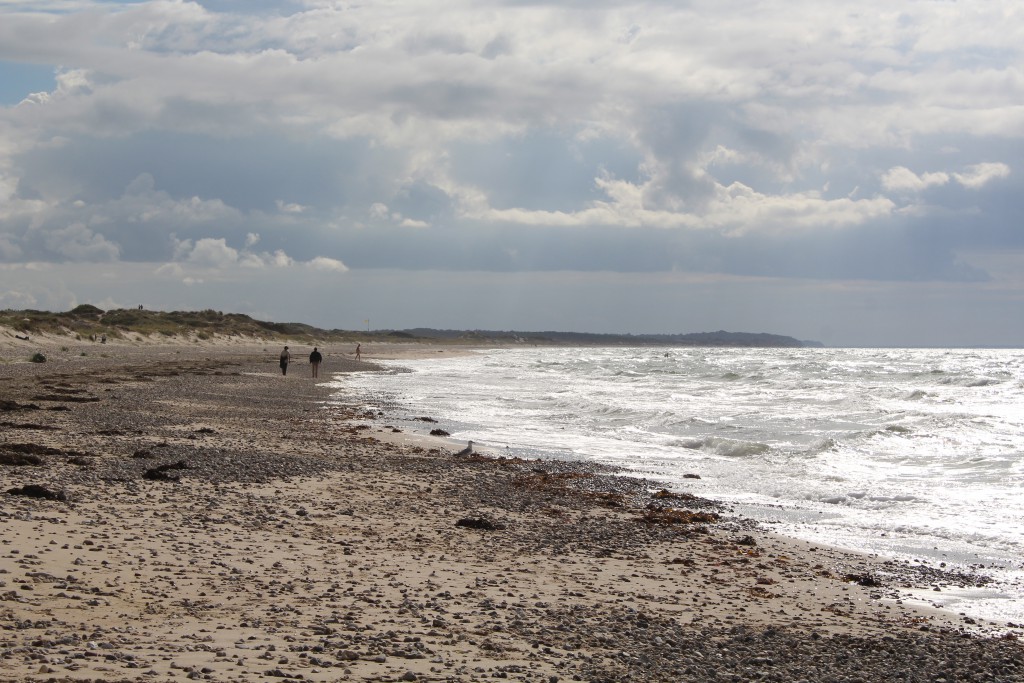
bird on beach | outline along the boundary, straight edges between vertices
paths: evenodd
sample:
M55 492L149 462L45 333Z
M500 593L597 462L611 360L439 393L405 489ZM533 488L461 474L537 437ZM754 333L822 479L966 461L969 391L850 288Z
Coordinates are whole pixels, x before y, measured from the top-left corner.
M456 453L455 454L456 457L461 456L468 456L473 454L473 442L474 441L470 440L467 447Z

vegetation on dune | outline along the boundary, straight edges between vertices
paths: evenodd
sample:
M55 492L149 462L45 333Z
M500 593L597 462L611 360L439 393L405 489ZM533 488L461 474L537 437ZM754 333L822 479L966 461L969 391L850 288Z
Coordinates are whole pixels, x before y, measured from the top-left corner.
M142 337L182 338L196 341L230 337L266 340L288 340L313 343L368 341L427 341L451 345L492 344L644 346L703 346L784 347L821 346L814 342L802 342L791 337L769 334L720 332L685 334L601 334L566 332L536 332L418 329L365 331L325 330L302 323L282 323L261 321L244 314L222 312L209 309L198 311L154 311L142 309L117 309L106 311L89 304L82 304L65 313L30 310L0 310L0 325L12 329L19 335L49 334L70 336L80 339L135 339Z
M142 309L117 309L106 311L91 305L85 304L63 313L29 310L0 310L0 325L13 329L18 334L31 335L46 334L71 336L81 339L97 338L122 339L140 335L144 337L161 336L169 338L180 337L204 340L216 337L248 337L258 339L287 339L301 341L340 341L386 335L371 335L340 330L324 330L300 323L276 323L257 320L243 314L225 313L210 309L199 311L154 311Z

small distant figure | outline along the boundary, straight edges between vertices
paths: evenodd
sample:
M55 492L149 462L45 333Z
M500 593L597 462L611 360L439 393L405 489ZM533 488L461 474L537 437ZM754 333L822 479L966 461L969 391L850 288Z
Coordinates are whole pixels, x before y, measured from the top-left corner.
M358 342L355 351L355 358L357 361L362 359L361 358L361 344L359 343Z
M309 361L313 378L318 378L318 369L323 359L322 355L315 346L309 357Z
M284 348L280 355L280 367L282 371L282 375L287 375L287 368L290 361L291 356L288 346L284 346Z
M107 342L107 338L105 334L103 334L102 336L101 334L100 342L101 344L105 344Z
M456 457L468 456L474 454L473 443L471 439L468 443L467 447L456 453L455 454Z
M138 308L139 311L143 310L143 305L139 305Z

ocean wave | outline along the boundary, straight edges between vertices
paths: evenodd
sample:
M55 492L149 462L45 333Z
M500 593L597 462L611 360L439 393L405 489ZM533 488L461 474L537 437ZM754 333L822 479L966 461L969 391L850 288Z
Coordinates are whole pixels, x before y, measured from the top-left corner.
M708 437L701 439L689 439L672 442L668 445L693 450L698 450L722 456L740 458L760 455L770 451L771 447L767 444L756 442L726 439L715 437Z
M908 434L912 432L911 428L901 425L888 425L882 431L886 433L904 434Z
M944 385L960 386L970 388L982 387L1001 384L1003 380L991 377L961 376L956 376L952 377L945 377L937 383Z
M826 438L814 444L810 447L809 452L813 454L822 453L836 450L838 446L838 442L832 438Z
M917 502L918 498L912 495L870 495L867 491L857 490L844 493L828 493L812 498L819 502L831 505L849 504L859 507L875 508L879 507L884 508L897 503Z

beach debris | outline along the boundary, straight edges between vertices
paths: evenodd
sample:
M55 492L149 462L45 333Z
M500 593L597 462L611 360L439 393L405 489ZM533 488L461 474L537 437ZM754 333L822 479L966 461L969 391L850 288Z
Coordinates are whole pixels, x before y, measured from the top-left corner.
M843 576L843 579L848 582L856 583L858 585L868 587L882 587L884 584L877 578L873 575L868 573L858 574L851 573Z
M435 428L428 433L433 436L446 436L444 437L450 436L449 432L439 428Z
M33 443L12 443L10 444L4 444L3 448L8 451L26 454L41 455L64 455L69 452L60 449Z
M18 423L6 421L0 421L0 427L8 429L34 430L43 431L61 431L60 427L48 425L43 425L36 423Z
M468 517L457 520L455 527L462 527L487 531L502 530L506 528L505 524L493 522L485 517Z
M61 501L67 501L67 496L65 492L61 491L53 491L41 485L35 484L30 484L19 488L12 488L7 490L7 494L43 499Z
M430 417L424 416L420 417L415 418L415 420L430 423L435 423L438 421L435 419Z
M719 521L719 514L707 512L696 512L674 508L647 509L642 516L641 521L647 524L670 525L679 524L684 525L713 523Z
M43 464L43 460L37 455L4 451L0 451L0 465L13 466L38 466Z
M176 482L180 480L180 475L172 472L178 470L189 469L188 463L182 461L162 465L148 469L143 474L143 478L152 481L169 481Z
M68 393L62 393L58 391L53 394L45 394L36 396L31 399L36 401L59 402L86 403L93 402L99 402L100 398L96 396L92 396L72 395Z
M22 410L39 410L40 406L31 403L29 404L21 404L16 401L0 399L0 411L7 412Z
M697 497L692 494L683 492L671 492L665 489L663 489L652 495L652 499L656 501L666 500L685 501L692 501L697 500Z
M734 541L737 545L756 547L758 542L750 535L746 535Z
M40 352L36 352L31 358L31 362L36 363L45 363L47 360L46 356Z
M19 466L38 466L43 464L43 455L82 455L76 452L67 452L59 449L32 443L13 443L0 446L0 465Z

